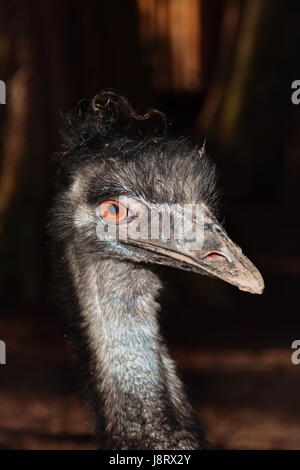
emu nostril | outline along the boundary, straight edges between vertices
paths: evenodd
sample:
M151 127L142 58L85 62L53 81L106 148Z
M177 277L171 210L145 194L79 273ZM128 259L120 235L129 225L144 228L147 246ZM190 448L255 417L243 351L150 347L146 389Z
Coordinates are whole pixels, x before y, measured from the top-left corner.
M207 258L212 259L226 259L226 257L222 254L218 252L212 252L208 254L207 254L204 259L209 259Z

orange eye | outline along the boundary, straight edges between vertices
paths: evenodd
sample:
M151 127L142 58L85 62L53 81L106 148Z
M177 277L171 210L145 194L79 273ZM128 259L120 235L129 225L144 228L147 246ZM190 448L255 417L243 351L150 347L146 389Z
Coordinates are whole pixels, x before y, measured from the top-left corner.
M100 216L112 222L120 222L124 220L127 216L128 209L124 205L117 201L113 200L109 200L102 202L99 208Z

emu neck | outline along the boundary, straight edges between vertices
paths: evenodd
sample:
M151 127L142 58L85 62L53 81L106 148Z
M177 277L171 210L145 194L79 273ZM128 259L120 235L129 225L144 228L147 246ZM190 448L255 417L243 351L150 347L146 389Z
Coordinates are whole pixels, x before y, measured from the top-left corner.
M158 305L156 300L161 284L157 276L151 271L141 266L110 259L90 262L73 249L71 269L79 306L79 313L89 353L88 358L90 374L90 382L93 389L92 399L96 420L96 428L99 444L110 449L199 449L206 445L201 433L197 428L196 420L183 392L181 384L177 377L173 363L168 354L160 336L157 318Z

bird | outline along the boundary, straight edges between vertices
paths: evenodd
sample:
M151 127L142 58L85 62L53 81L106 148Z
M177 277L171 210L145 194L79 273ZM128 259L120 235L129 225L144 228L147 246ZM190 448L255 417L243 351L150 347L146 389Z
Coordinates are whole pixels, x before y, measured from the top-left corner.
M192 406L161 333L158 316L160 311L159 296L163 287L160 277L161 266L168 266L221 279L245 291L260 294L264 288L264 282L258 270L229 237L216 218L216 170L205 151L187 137L174 136L166 129L166 116L153 108L144 113L137 112L123 94L110 90L102 90L85 110L79 109L65 117L62 133L62 146L55 156L55 195L50 217L50 225L59 301L70 332L72 354L90 414L96 446L100 449L115 450L186 450L207 449L209 445L196 412ZM163 131L158 130L158 123L147 133L141 124L158 120L163 123Z

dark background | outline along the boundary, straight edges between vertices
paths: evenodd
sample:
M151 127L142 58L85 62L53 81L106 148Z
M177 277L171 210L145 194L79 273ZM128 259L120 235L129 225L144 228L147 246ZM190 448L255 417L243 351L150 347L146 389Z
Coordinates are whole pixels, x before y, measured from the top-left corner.
M300 107L291 103L292 82L300 78L299 62L300 52L299 2L262 0L109 0L105 1L31 0L24 2L2 0L0 7L0 77L7 85L7 104L0 106L0 266L1 300L0 337L7 345L7 364L0 366L0 447L21 449L62 449L91 447L86 415L77 392L78 387L72 372L60 319L51 302L50 262L45 227L53 189L51 154L59 148L60 113L73 108L80 99L90 99L104 87L117 88L142 110L151 105L167 112L172 122L170 132L189 134L201 144L205 136L207 150L218 166L222 191L220 213L226 229L260 270L267 287L262 297L243 293L231 286L191 274L164 269L162 273L167 289L163 299L162 327L200 414L210 439L217 448L300 449L300 368L291 363L291 342L300 337L298 293L300 274L299 238Z

